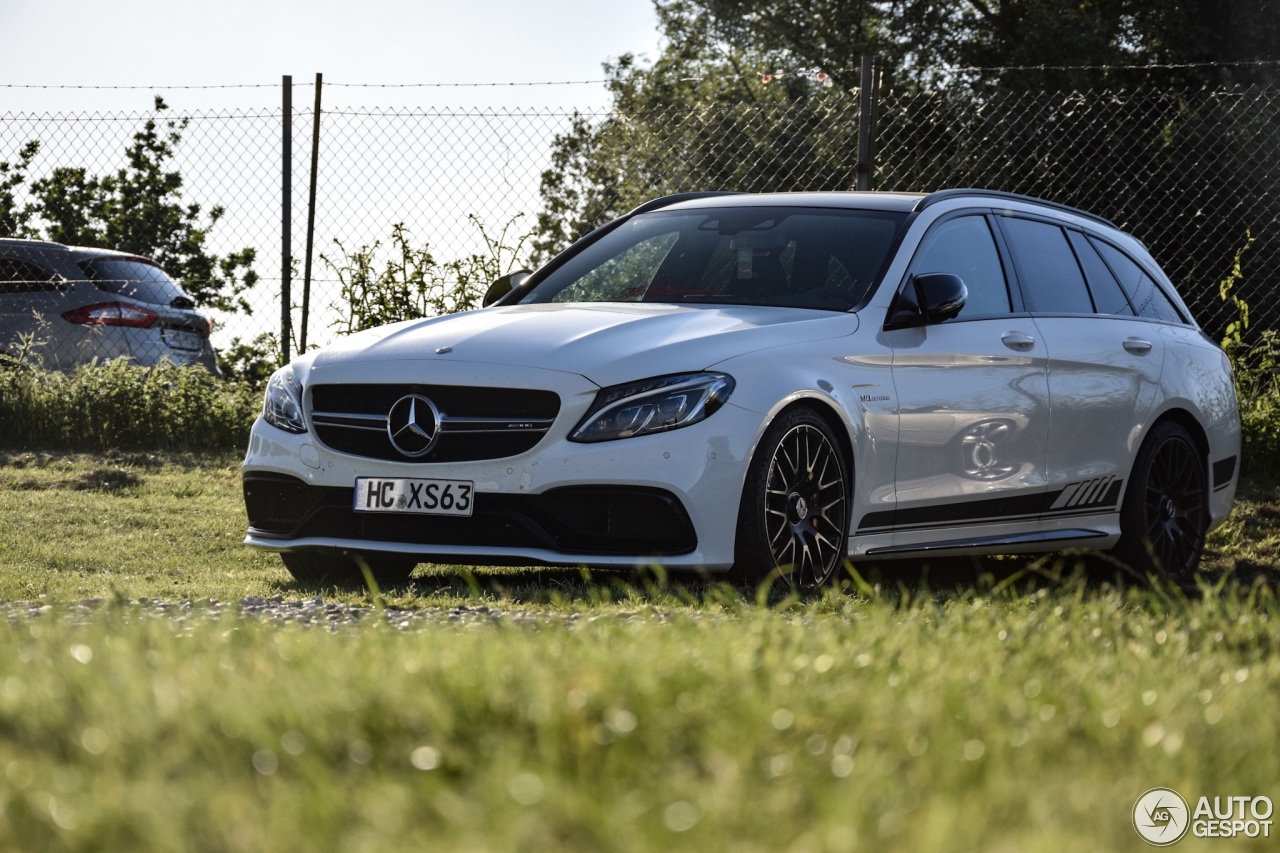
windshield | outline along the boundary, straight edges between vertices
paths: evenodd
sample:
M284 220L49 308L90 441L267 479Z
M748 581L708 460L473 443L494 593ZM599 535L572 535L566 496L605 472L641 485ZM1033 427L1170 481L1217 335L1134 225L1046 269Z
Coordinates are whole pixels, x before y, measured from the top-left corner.
M99 289L149 303L177 307L194 307L194 302L159 266L138 259L126 258L99 258L80 262L82 268Z
M634 216L566 262L518 300L521 304L557 302L646 302L772 305L846 311L861 305L882 271L905 213L839 209L740 207L708 210L656 212Z

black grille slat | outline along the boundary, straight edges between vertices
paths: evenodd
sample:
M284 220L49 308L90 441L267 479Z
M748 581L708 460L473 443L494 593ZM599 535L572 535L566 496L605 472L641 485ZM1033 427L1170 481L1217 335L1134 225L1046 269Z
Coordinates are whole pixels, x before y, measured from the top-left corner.
M437 443L428 455L411 460L416 463L438 463L494 459L517 455L532 449L542 438L560 411L559 395L545 390L411 384L362 384L358 385L317 385L310 388L311 425L321 442L335 451L363 457L391 461L407 461L406 457L396 450L383 429L369 428L371 422L348 417L354 415L385 416L397 400L409 394L418 394L428 398L436 405L445 423ZM448 419L503 419L512 423L508 431L492 427L479 432L466 431L450 432Z
M554 392L540 390L409 384L364 384L360 385L318 385L311 388L313 410L322 411L384 415L396 401L407 394L416 393L431 399L443 414L459 417L529 419L554 419L559 412L560 400Z

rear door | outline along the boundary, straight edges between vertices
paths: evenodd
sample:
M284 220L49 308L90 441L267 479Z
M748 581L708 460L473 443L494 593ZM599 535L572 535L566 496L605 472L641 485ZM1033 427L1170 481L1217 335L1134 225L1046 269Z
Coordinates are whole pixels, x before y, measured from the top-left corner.
M1084 233L1053 221L1010 215L998 219L1009 244L1026 304L1049 347L1048 377L1051 412L1048 446L1046 516L1059 517L1117 510L1124 480L1129 475L1143 424L1157 401L1165 347L1153 324L1135 315L1133 305L1107 262Z

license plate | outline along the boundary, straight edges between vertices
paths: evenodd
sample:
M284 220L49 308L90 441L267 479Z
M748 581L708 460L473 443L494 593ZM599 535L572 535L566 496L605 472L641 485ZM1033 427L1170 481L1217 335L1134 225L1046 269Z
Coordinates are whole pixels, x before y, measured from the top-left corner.
M385 478L361 477L355 480L353 508L357 512L377 512L461 516L472 516L474 488L473 481L434 479Z
M200 350L202 347L202 338L197 334L192 332L179 330L167 329L163 333L166 344L173 348L185 350Z

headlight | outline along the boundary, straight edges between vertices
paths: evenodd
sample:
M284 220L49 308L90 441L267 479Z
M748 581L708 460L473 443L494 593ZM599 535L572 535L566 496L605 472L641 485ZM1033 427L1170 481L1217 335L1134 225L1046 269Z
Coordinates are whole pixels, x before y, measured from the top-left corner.
M668 431L698 423L716 412L729 398L735 386L734 378L722 373L694 373L660 377L602 389L592 407L569 436L570 441L593 442L626 438Z
M292 366L286 366L276 371L270 378L266 388L263 411L263 418L270 424L287 432L294 433L305 433L306 427L302 410L302 388L295 378Z

